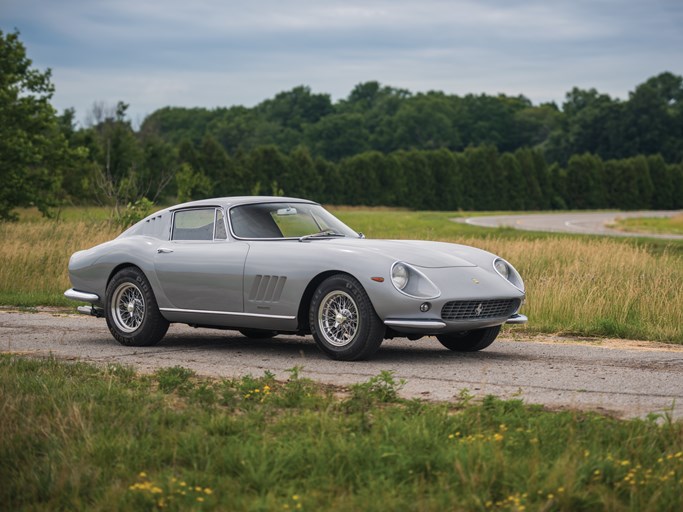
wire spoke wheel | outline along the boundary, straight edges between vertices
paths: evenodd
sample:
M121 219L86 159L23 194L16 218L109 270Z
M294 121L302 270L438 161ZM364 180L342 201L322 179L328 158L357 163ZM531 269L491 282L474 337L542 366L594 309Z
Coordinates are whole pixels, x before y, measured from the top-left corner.
M318 312L318 323L321 333L327 342L336 347L344 347L353 341L360 328L360 318L357 305L353 298L346 292L339 290L334 290L326 295L321 302Z
M311 300L309 307L309 324L311 332L319 348L333 359L351 361L366 359L375 353L384 339L385 327L377 315L367 294L356 278L345 274L337 274L329 277L319 284Z
M143 272L138 267L127 267L118 271L107 285L105 304L105 314L108 328L115 339L125 346L152 346L159 342L165 335L169 326L169 322L160 312L157 302L150 284Z
M129 282L121 283L115 290L111 302L111 309L112 317L118 329L124 332L129 333L133 332L141 326L144 320L145 314L145 300L142 291L135 285Z

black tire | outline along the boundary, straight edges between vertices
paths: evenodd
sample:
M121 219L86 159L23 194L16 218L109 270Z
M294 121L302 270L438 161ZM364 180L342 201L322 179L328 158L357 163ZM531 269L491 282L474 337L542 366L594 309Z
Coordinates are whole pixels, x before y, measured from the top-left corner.
M151 346L157 344L165 335L170 323L161 315L150 284L143 272L134 267L129 267L116 272L106 289L105 313L107 324L113 337L123 345L128 346Z
M456 333L437 335L437 338L442 345L452 351L465 352L472 352L481 350L491 345L496 338L501 328L501 325L492 327Z
M345 274L337 274L328 278L320 284L313 295L309 310L310 329L319 348L333 359L351 361L369 358L377 351L383 340L386 328L377 315L367 294L360 283L354 278Z
M277 335L277 331L257 329L247 328L239 329L239 332L244 336L251 339L266 339L271 338Z

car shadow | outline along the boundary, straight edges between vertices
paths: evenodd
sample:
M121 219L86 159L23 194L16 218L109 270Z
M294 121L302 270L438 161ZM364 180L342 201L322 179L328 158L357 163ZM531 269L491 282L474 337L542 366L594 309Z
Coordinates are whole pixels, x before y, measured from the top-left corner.
M248 338L232 331L198 331L194 333L183 332L169 333L157 347L157 350L204 350L245 355L291 358L295 357L313 360L330 360L325 354L319 350L311 336L280 335L274 338ZM536 359L522 354L497 350L495 344L485 350L477 352L455 352L444 348L434 338L425 338L417 341L399 340L386 340L369 361L377 363L393 363L443 361L447 360L508 361Z

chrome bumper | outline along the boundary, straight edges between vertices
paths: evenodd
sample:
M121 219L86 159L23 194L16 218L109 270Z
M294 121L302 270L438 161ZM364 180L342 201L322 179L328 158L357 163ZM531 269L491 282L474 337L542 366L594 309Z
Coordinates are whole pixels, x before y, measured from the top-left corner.
M389 320L384 320L384 324L390 327L406 328L423 329L441 329L446 327L446 323L441 321L429 320Z
M91 293L82 292L72 289L70 289L64 292L64 296L69 299L78 301L83 302L95 303L100 301L99 295Z
M528 322L528 318L524 315L520 314L516 314L512 316L504 323L511 324L524 324Z

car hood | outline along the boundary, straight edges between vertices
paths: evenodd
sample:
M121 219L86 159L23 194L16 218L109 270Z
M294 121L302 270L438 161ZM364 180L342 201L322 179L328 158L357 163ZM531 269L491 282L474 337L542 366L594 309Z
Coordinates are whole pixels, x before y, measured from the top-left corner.
M419 267L430 268L457 267L472 267L477 266L469 256L479 255L484 252L471 247L447 243L422 241L396 240L346 239L318 240L311 243L329 243L335 246L341 246L361 252L374 254L405 262Z

